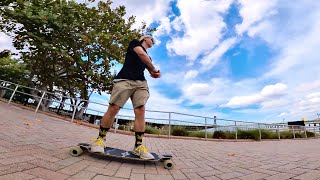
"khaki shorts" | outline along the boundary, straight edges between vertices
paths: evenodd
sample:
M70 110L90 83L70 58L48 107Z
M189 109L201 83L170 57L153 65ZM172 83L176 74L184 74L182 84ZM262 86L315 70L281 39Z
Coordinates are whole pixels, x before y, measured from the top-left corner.
M116 82L114 85L112 90L110 99L109 104L114 104L120 107L123 107L129 98L130 97L132 102L133 108L136 108L140 106L145 105L149 97L149 90L148 86L147 81L143 81L135 80L137 81L131 80L121 80L123 81Z

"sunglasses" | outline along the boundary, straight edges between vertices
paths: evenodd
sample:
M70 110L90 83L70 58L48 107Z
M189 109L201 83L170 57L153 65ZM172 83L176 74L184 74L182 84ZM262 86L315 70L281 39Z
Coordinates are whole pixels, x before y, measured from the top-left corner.
M154 40L155 39L151 38L152 43L155 44Z

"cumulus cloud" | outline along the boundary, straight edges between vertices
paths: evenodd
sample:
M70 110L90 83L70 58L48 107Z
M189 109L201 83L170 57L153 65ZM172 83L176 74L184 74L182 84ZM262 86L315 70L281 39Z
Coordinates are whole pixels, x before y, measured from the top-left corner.
M243 107L260 103L266 100L275 96L282 95L284 94L287 88L287 85L280 83L278 83L274 85L269 85L264 87L259 93L251 95L245 96L236 96L230 99L230 101L222 106L223 107L232 107L230 108L239 107Z
M127 11L127 15L133 15L136 17L137 25L140 26L142 21L146 22L147 26L154 22L160 22L164 23L168 20L166 18L170 13L171 15L171 11L170 2L173 0L147 0L149 1L141 0L116 0L118 1L113 1L112 7L117 7L115 6L123 5L125 6Z
M272 99L274 100L266 101L261 103L261 109L267 109L280 108L288 105L289 101L286 99Z
M274 85L269 85L264 87L261 91L260 94L264 97L271 97L284 94L287 88L287 85L280 83L278 83Z
M258 1L252 0L238 0L239 6L240 4L240 9L239 13L243 19L241 24L236 25L236 30L239 35L240 35L249 30L252 28L256 28L257 25L259 25L258 23L277 13L277 12L274 7L277 5L277 0L262 0ZM251 33L253 32L252 30Z
M192 79L196 77L199 73L197 70L191 70L187 72L184 77L186 79Z
M203 70L207 70L211 69L214 65L216 65L221 58L226 52L228 50L236 43L236 38L230 38L225 40L218 46L202 59L200 61L201 65L202 63L202 68Z
M212 92L212 88L210 88L208 84L202 83L194 83L189 86L187 86L184 90L184 94L187 96L195 97L200 96L206 96Z
M183 35L179 35L173 36L171 41L168 42L167 47L168 51L174 54L182 56L186 56L191 64L201 55L210 51L218 45L221 40L223 35L223 31L226 27L222 14L226 13L230 5L234 1L230 0L226 0L208 1L202 0L198 1L178 0L177 5L180 11L180 16L176 17L172 24L174 29L177 31L181 31Z

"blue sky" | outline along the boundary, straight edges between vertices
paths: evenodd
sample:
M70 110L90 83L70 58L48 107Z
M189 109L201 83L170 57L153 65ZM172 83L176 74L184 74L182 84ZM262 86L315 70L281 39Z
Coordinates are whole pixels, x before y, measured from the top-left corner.
M128 15L135 15L137 20L137 27L141 21L146 21L149 27L157 27L158 31L153 34L157 44L148 51L152 58L154 63L162 72L162 79L153 79L145 72L150 88L150 98L147 105L147 109L174 112L178 112L211 117L215 115L219 118L243 120L261 122L278 122L296 120L303 118L314 119L320 111L320 74L319 70L320 54L316 51L320 50L320 3L312 0L301 1L277 0L197 0L193 1L187 0L118 0L111 6L126 5ZM91 96L91 101L107 104L110 96L106 94L102 96L95 94ZM1 34L0 48L7 46L5 37ZM90 108L104 111L105 107L90 105ZM131 101L128 101L125 107L131 108ZM121 64L113 68L119 71Z

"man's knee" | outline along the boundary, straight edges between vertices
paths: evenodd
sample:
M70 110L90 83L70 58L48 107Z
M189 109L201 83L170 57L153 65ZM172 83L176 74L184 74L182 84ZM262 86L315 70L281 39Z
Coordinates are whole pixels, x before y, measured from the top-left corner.
M120 107L114 104L110 104L109 106L112 111L117 112L120 110Z
M134 109L136 113L137 113L141 114L145 112L145 106L143 105L141 106L139 106Z

